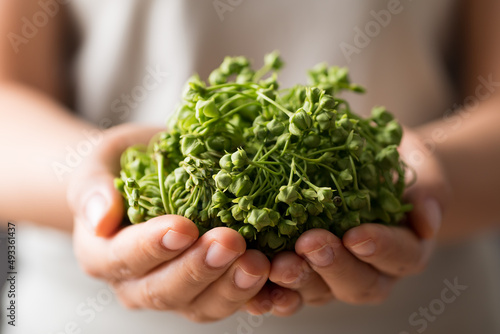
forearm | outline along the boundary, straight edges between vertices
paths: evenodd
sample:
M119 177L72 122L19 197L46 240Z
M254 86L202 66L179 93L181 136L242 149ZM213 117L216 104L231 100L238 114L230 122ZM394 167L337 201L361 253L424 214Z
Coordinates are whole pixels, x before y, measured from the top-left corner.
M0 82L0 156L2 157L0 167L0 220L29 221L66 230L71 230L72 218L66 203L66 189L69 175L78 167L78 158L74 157L68 165L69 151L78 149L78 145L86 141L85 130L92 129L89 125L70 114L65 108L47 96L25 86Z
M500 124L500 98L496 97L483 102L474 110L465 110L450 118L445 118L439 121L423 126L418 130L431 150L441 162L451 187L450 200L445 209L441 234L441 239L456 239L499 225L500 221L499 193L500 185L500 179L498 172L500 165L500 132L498 128Z

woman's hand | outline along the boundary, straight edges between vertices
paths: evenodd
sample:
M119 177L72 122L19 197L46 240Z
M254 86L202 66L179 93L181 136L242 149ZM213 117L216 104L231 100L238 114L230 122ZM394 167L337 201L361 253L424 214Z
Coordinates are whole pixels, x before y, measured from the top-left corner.
M310 230L303 234L296 243L295 252L285 252L280 254L273 260L269 280L282 287L295 291L305 305L320 305L336 299L350 304L378 303L387 298L395 281L400 278L421 272L425 268L431 254L441 222L442 213L448 198L449 187L438 161L425 147L416 134L406 129L400 152L403 158L415 171L417 175L416 183L408 189L405 195L407 201L413 203L414 207L405 226L391 227L379 224L363 224L348 231L342 239L323 229ZM255 312L259 311L251 305L258 305L263 298L260 294L247 305L247 309ZM289 312L281 315L290 315L298 309L296 298L289 302Z
M246 250L245 239L234 230L227 228L216 228L199 237L197 228L193 222L180 216L168 215L155 218L145 223L118 229L123 217L123 198L114 188L113 179L119 173L119 155L130 145L147 143L153 135L162 129L125 125L105 131L103 142L74 176L68 190L68 200L74 215L74 247L77 258L85 272L92 276L105 280L114 287L118 297L127 307L176 311L195 321L201 322L218 320L231 315L261 290L268 278L270 263L263 254L255 250Z

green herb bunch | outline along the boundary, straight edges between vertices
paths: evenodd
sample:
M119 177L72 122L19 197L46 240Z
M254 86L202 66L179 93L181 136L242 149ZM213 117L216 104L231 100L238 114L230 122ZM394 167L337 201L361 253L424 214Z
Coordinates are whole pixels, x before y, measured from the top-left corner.
M324 228L341 237L347 230L364 222L397 224L412 206L401 202L405 185L405 164L401 161L397 149L402 137L402 129L393 116L382 107L373 108L370 118L364 119L352 112L347 102L337 96L342 91L364 92L362 88L349 82L347 69L319 64L309 71L310 86L298 85L280 91L276 73L284 64L276 51L265 56L263 67L255 72L246 57L226 57L220 67L211 72L207 84L197 76L190 78L182 97L182 101L171 121L170 131L157 135L148 147L130 147L122 154L120 178L116 178L116 185L126 200L127 215L132 223L140 223L164 214L175 214L185 216L195 222L201 233L216 227L225 226L237 230L247 241L248 247L258 249L270 256L281 250L291 250L300 234L312 228Z

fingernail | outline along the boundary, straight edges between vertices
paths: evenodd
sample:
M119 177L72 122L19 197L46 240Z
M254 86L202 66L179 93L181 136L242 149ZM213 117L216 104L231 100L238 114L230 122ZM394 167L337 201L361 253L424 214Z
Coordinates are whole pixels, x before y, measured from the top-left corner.
M426 216L429 224L430 226L433 230L435 234L439 231L441 225L442 219L442 215L440 206L436 200L434 199L427 199L424 203L424 207L426 212Z
M224 267L235 259L239 254L236 252L223 246L219 242L214 241L210 246L207 252L206 257L206 262L210 267L217 268Z
M282 276L280 281L285 284L292 284L299 281L299 277L300 275L295 272L289 271L282 275Z
M357 255L362 256L369 256L374 254L375 250L375 244L372 239L369 239L354 245L350 247L352 252L353 252Z
M248 289L254 286L259 282L262 277L261 275L253 275L247 272L243 269L239 267L235 270L234 277L235 284L240 288L243 289Z
M334 257L334 254L332 249L329 245L325 245L318 249L305 254L307 258L312 264L317 266L322 267L330 265L333 261Z
M84 209L86 221L92 230L96 230L95 229L106 213L108 209L107 201L102 194L96 193L88 199Z
M194 239L190 236L177 232L173 230L169 230L163 237L162 240L162 244L168 249L174 251L179 250L184 248L194 241Z

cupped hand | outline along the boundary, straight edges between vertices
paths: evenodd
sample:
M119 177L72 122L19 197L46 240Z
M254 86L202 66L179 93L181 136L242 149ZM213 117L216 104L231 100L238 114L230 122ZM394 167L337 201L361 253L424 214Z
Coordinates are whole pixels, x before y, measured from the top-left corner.
M400 278L422 272L425 268L430 257L441 222L442 212L446 205L450 190L446 178L443 174L439 162L425 146L415 133L407 129L400 148L400 155L417 175L415 184L408 188L405 194L405 199L414 205L413 211L408 215L406 223L399 226L390 226L366 223L347 231L342 239L323 229L310 230L300 236L295 247L295 252L283 252L274 258L271 265L270 280L276 284L296 294L295 298L291 298L281 307L287 310L280 315L291 315L299 309L298 300L303 304L312 305L321 305L333 300L337 300L351 304L366 304L379 303L387 298L395 282ZM263 302L266 294L259 294L245 307L254 312L259 312L254 306Z
M197 322L215 321L227 317L239 309L262 289L269 276L270 263L263 254L255 250L246 250L245 239L234 230L227 228L216 228L199 237L197 228L193 222L180 216L168 215L155 218L140 224L119 228L123 218L123 200L119 192L115 190L113 181L119 170L120 155L128 146L136 144L147 144L151 137L162 129L125 125L105 131L103 141L72 178L68 191L68 201L74 215L74 250L81 267L91 276L105 280L113 286L119 299L126 307L176 311Z

